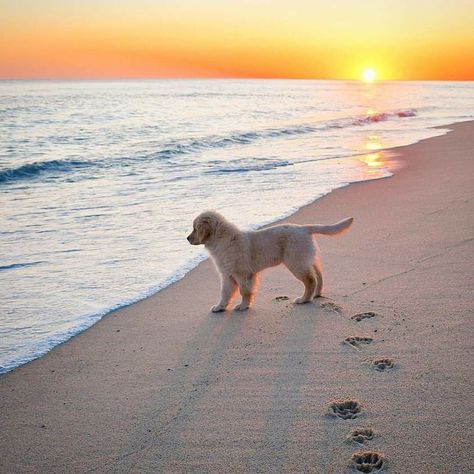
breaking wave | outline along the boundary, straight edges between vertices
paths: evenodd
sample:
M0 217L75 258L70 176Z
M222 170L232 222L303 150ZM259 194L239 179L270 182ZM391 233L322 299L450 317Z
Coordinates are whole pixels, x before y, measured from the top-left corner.
M232 134L226 137L218 136L209 136L192 139L171 141L163 145L162 149L145 156L127 157L90 161L92 160L62 160L38 161L20 166L16 168L0 170L0 183L22 180L33 179L45 174L51 175L68 173L89 167L110 168L115 164L122 165L128 161L142 161L160 159L171 159L177 156L199 152L205 150L250 144L256 141L261 140L302 135L328 130L360 126L388 120L416 116L416 110L411 109L379 113L360 117L350 117L312 124L294 125L278 128L271 128ZM256 164L249 168L218 170L218 172L233 172L266 170L270 167L285 166L290 163L284 162L280 164ZM212 169L206 173L215 173Z

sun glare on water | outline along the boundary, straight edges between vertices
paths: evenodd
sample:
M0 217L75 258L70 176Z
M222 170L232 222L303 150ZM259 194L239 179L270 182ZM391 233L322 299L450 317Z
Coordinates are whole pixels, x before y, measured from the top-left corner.
M376 78L376 71L373 69L365 69L362 74L364 82L373 82Z

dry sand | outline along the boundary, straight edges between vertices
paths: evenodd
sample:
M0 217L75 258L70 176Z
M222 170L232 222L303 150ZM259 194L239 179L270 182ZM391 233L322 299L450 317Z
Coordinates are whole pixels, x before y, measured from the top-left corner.
M389 473L473 473L473 324L473 204L474 122L455 124L449 134L395 150L406 165L390 179L361 183L340 189L300 210L286 221L301 223L332 223L351 214L356 220L352 230L342 237L319 237L325 268L326 295L343 309L339 312L321 306L327 299L299 307L290 303L301 291L300 285L283 267L265 271L254 309L244 313L208 313L218 294L218 280L208 260L180 281L151 298L111 314L85 332L36 361L0 378L0 471L11 473L36 472L299 472L338 473L347 471L352 453L362 450L384 452ZM346 397L359 401L362 409L355 419L343 419L327 415L331 401ZM375 437L359 447L346 441L353 428L373 428ZM374 342L355 348L342 342L348 336L372 337ZM395 367L382 371L375 370L371 360L390 357ZM356 321L350 317L371 310L377 316ZM275 297L285 295L291 300L275 301Z

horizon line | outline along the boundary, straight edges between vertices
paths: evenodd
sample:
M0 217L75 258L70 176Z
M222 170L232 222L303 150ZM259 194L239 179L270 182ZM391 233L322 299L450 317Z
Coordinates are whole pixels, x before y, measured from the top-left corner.
M0 82L39 81L124 81L153 80L214 80L218 81L223 80L254 80L311 81L317 81L359 82L366 83L363 79L322 78L274 77L250 77L232 76L227 77L205 76L198 76L194 77L184 76L155 77L151 76L137 77L126 76L122 77L103 77L99 78L95 77L34 77L28 78L22 77L4 78L0 77ZM401 82L474 82L474 79L377 79L372 83Z

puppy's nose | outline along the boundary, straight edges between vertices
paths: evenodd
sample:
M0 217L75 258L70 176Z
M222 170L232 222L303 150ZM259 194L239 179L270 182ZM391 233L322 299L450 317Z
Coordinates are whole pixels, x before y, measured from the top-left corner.
M187 239L189 243L191 243L190 236L188 236Z

